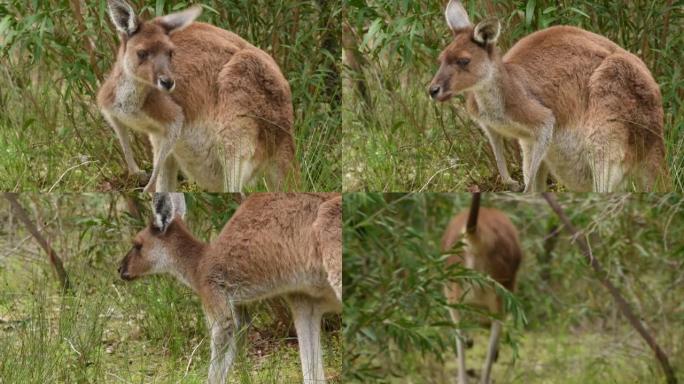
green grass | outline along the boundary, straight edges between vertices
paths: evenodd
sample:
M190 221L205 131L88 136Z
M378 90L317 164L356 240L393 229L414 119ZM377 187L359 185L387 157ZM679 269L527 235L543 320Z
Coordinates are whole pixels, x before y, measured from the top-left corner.
M167 278L154 278L129 285L117 280L116 275L99 273L96 285L80 286L74 294L62 297L50 282L52 277L48 272L20 278L20 273L4 269L0 278L1 289L0 298L0 353L3 357L0 363L0 383L89 382L134 383L148 382L206 383L209 360L209 339L198 300L185 288ZM256 313L253 328L248 334L249 342L231 374L231 383L275 383L299 381L301 376L296 340L268 336L268 329L274 325L262 306ZM335 334L325 338L326 373L333 381L339 373L341 347ZM72 265L72 276L77 274Z
M475 184L482 190L507 190L500 181L488 140L466 113L462 96L441 105L430 100L426 90L438 67L437 55L451 41L451 34L444 20L442 2L412 2L399 4L388 0L376 0L364 3L350 1L347 10L353 45L344 49L356 55L358 65L345 66L344 77L362 83L363 87L345 86L343 108L343 187L345 191L463 191ZM499 45L503 53L522 37L551 25L575 25L606 36L643 59L660 85L665 113L664 126L667 163L673 183L664 190L684 191L684 76L681 70L681 53L684 49L684 19L680 4L664 1L642 0L629 2L565 1L530 1L490 0L480 2L466 2L471 19L475 21L494 16L502 21L502 34ZM506 154L513 178L522 181L520 152L515 142L508 141ZM552 183L549 189L562 191L563 187Z
M552 383L575 384L632 383L648 383L657 382L653 377L658 377L660 368L654 362L650 350L644 348L637 336L629 329L622 327L606 332L600 329L574 330L558 327L556 332L533 330L523 332L517 341L517 358L513 358L513 351L505 346L500 350L499 359L493 366L492 375L493 382L500 384L533 384ZM408 376L390 380L390 383L406 383L406 384L455 382L458 374L458 365L456 353L452 351L439 359L434 356L422 356L418 353L406 353L404 363L413 369ZM482 331L473 334L474 347L466 350L466 366L479 376L485 358L488 332ZM684 373L680 370L684 362L684 352L680 349L677 356L673 356L673 363L679 364L679 380L684 379ZM681 338L684 334L678 333L670 336ZM451 337L451 333L445 331L445 337Z
M423 84L411 84L399 94L386 93L382 99L379 94L373 101L374 110L370 113L363 110L363 104L357 104L354 110L344 110L345 131L344 144L345 156L343 161L346 170L343 181L344 191L462 191L472 184L485 184L490 189L504 189L503 184L497 184L498 175L488 142L483 133L471 122L459 114L457 107L450 106L442 109L426 96ZM517 165L508 170L521 179L521 171ZM371 79L370 85L375 89L383 89ZM451 124L452 120L462 122L462 125Z
M124 160L115 134L100 115L95 103L95 96L104 76L113 65L118 40L105 9L106 0L91 2L78 13L73 9L74 1L62 0L31 2L15 0L0 5L0 119L0 190L19 191L65 191L69 192L127 190L141 188L135 181L126 177ZM251 1L216 1L202 1L206 7L200 19L235 32L272 55L280 66L292 89L295 118L294 132L298 162L303 182L297 189L304 191L333 191L341 189L339 140L341 125L339 102L340 92L337 60L339 56L339 7L314 1L289 2ZM133 1L136 7L150 17L182 8L190 2ZM151 150L146 138L136 134L135 146L136 158L143 169L151 171ZM180 185L183 190L197 190L197 186L185 182ZM250 190L265 190L265 183L259 183ZM94 49L90 50L88 41L92 41Z

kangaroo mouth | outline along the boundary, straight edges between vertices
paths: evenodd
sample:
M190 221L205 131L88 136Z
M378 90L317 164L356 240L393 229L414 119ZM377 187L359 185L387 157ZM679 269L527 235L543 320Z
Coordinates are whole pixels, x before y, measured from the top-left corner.
M118 269L119 274L122 280L126 281L130 281L134 279L134 277L130 275L128 270L127 270L126 266L122 264Z
M122 273L120 276L122 280L126 281L130 281L134 280L134 277L132 277L126 273Z
M444 102L450 99L454 96L454 93L449 91L447 92L443 92L439 94L435 97L435 100L439 102Z

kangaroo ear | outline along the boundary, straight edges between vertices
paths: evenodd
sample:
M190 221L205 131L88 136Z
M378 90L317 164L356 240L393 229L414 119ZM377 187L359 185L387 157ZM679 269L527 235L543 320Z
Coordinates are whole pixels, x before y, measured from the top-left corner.
M138 29L140 25L140 21L137 16L132 6L124 0L108 0L107 4L110 17L117 30L129 36L133 35Z
M173 203L169 193L155 193L153 197L153 203L154 219L151 225L160 232L164 233L173 219L174 213Z
M487 45L496 43L499 36L501 27L500 22L496 19L487 19L477 24L474 29L473 36L474 40L481 44Z
M461 2L457 0L450 0L446 8L445 15L447 23L453 32L456 32L465 28L471 26L471 24L466 11Z
M186 205L183 193L173 192L175 193L170 193L173 207L173 211L175 215L179 215L183 219L185 218L186 210Z
M185 10L160 17L158 20L159 23L169 34L173 32L179 31L185 28L191 24L202 12L202 6L196 5Z

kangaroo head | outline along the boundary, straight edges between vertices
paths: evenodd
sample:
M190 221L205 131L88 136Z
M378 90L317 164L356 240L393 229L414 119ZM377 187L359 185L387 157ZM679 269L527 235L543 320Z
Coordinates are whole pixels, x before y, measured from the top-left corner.
M185 212L185 202L181 193L158 193L154 195L153 203L154 217L151 223L134 237L132 248L120 263L119 272L122 279L131 280L145 275L172 272L175 254L179 246L178 242L185 238L186 231L183 219Z
M187 27L199 16L202 10L200 6L194 6L182 11L153 19L149 21L144 21L137 16L133 7L124 0L108 0L108 11L113 23L122 36L119 57L122 63L124 73L137 81L166 92L171 92L175 87L173 71L173 57L175 48L170 38L171 34Z
M472 27L465 9L459 0L450 0L445 12L447 23L453 33L453 40L441 53L439 57L440 67L429 87L429 93L432 98L438 101L446 101L456 94L475 89L484 82L491 78L495 65L493 55L494 48L500 32L500 22L495 19L485 20Z

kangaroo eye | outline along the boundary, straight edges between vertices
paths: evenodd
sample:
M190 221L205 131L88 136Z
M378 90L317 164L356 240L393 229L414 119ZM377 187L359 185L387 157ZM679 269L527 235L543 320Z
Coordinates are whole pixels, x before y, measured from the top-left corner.
M456 60L456 64L460 66L460 67L464 67L470 63L470 59L468 58L460 58Z
M173 58L174 54L174 53L173 51L169 51L168 56L169 54L169 58Z
M138 52L137 50L137 55L140 60L145 60L148 56L148 52L144 50L139 50Z
M140 251L142 248L142 244L135 244L134 243L133 248L136 250Z

